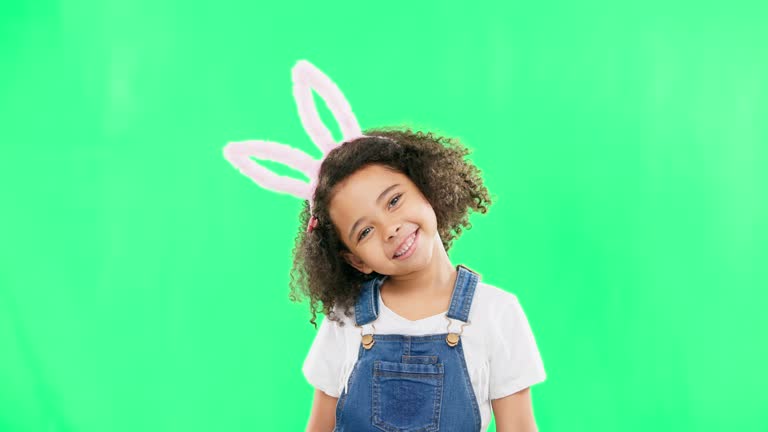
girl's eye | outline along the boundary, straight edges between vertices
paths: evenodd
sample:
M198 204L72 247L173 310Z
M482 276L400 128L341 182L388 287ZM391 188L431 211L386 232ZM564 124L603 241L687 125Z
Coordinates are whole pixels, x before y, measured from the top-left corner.
M392 199L390 202L390 207L391 207L397 204L402 196L402 194L399 194L392 198Z
M367 227L361 232L359 237L358 240L358 241L362 240L370 229L370 227Z
M389 203L389 208L391 208L399 203L400 200L402 196L402 194L398 194L391 199ZM361 232L358 238L358 241L361 241L367 234L371 228L367 227L362 231Z

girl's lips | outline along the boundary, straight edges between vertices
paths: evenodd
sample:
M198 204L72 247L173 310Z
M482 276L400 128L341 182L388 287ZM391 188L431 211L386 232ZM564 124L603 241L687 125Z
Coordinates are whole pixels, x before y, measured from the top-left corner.
M403 255L397 256L393 256L393 259L397 260L401 260L406 259L413 254L417 247L417 245L419 237L419 229L417 229L413 234L414 237L413 242L410 247ZM404 242L404 243L407 242L407 238ZM399 251L399 246L398 249Z

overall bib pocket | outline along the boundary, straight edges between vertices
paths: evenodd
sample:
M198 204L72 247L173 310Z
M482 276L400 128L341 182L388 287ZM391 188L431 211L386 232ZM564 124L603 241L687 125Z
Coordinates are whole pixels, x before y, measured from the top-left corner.
M438 430L444 378L443 363L424 364L426 362L412 363L402 363L374 360L372 412L374 425L385 432L429 432Z

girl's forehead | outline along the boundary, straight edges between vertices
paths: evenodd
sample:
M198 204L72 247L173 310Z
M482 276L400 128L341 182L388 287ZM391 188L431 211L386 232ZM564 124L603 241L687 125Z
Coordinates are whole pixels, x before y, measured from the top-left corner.
M379 204L395 191L416 187L406 175L381 166L369 166L359 170L335 186L331 197L329 210L331 218L342 225L351 222L347 219L356 219L378 207Z
M394 184L400 184L404 186L408 186L412 183L406 175L388 168L378 165L371 165L360 169L338 184L335 189L336 197L341 198L347 195L353 195L362 196L371 195L374 199L384 190Z

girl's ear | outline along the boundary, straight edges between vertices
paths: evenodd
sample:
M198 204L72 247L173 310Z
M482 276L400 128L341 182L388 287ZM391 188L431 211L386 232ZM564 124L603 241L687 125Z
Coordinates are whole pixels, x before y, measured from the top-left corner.
M372 268L366 265L364 261L363 261L358 257L352 253L348 251L341 252L342 256L351 266L355 268L359 271L366 274L370 274L373 270Z

